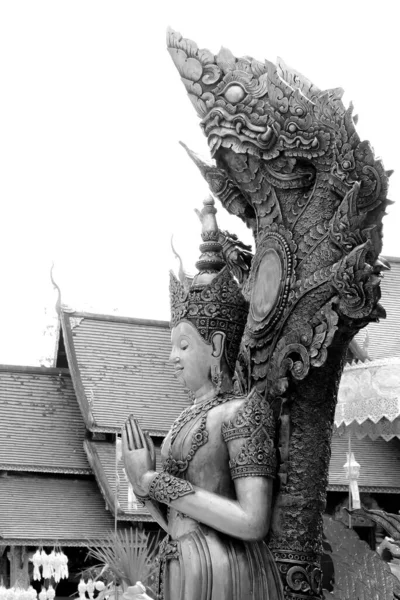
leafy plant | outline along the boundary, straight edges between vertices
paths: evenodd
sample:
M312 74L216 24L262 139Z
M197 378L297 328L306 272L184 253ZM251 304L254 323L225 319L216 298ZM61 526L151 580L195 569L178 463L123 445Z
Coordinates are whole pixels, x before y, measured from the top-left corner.
M99 565L105 571L111 571L117 583L122 585L123 590L130 586L134 586L139 580L153 592L152 585L157 568L156 561L159 545L159 534L151 535L144 533L139 533L137 529L130 528L114 532L110 532L109 539L100 541L92 540L88 546L90 556L99 561Z
M399 583L397 579L392 573L389 566L376 552L372 551L366 542L360 540L357 534L352 530L347 528L341 523L325 515L324 520L324 532L328 543L331 549L328 553L333 561L334 569L334 585L333 592L324 591L326 600L390 600L397 597Z

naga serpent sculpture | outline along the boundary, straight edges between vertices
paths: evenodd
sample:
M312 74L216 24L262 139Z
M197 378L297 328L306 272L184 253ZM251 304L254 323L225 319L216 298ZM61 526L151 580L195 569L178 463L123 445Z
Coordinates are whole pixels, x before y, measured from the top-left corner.
M332 428L338 388L348 344L361 327L386 316L380 302L380 275L388 266L379 256L382 246L382 220L387 204L388 178L392 172L386 172L367 141L361 141L356 131L352 105L346 109L341 100L342 89L320 90L305 77L279 60L260 62L249 57L237 58L225 47L216 55L169 29L167 36L168 50L199 118L214 161L206 162L187 149L209 186L211 192L231 214L239 216L254 233L255 250L250 269L237 267L241 273L242 291L250 306L237 367L237 377L244 394L256 388L273 409L279 424L279 476L272 525L268 541L281 574L286 599L297 600L322 598L320 563L322 535L322 515L325 507Z

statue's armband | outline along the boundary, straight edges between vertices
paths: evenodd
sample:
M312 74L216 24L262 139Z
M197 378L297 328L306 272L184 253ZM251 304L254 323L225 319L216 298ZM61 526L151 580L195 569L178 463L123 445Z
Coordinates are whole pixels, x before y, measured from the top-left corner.
M274 446L275 434L275 425L274 416L267 403L256 391L249 395L244 405L230 421L222 424L222 434L230 452L230 467L232 479L253 476L273 478L276 476L277 466L276 450Z
M171 475L164 471L157 474L152 481L149 490L149 497L152 499L165 504L170 504L172 500L176 500L180 497L194 493L194 490L192 486L189 482Z

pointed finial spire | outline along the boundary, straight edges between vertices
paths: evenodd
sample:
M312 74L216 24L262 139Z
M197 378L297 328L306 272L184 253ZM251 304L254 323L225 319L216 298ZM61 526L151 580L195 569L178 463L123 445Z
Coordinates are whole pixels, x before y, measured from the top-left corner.
M202 224L202 238L203 242L200 246L201 255L195 266L199 271L193 281L193 286L201 286L208 285L221 270L226 265L222 253L222 246L219 240L219 230L216 219L216 211L214 199L211 196L203 201L203 208L201 211L195 210Z
M54 262L53 261L50 271L50 279L53 285L53 286L57 292L57 299L55 307L56 312L59 317L60 315L62 310L61 295L61 290L57 283L55 281L53 275L54 266Z
M67 306L62 304L61 291L60 287L58 285L54 279L53 274L54 267L54 263L53 261L50 271L50 279L53 286L57 292L57 299L55 307L56 312L58 316L60 316L62 312L67 313L72 313L76 311Z

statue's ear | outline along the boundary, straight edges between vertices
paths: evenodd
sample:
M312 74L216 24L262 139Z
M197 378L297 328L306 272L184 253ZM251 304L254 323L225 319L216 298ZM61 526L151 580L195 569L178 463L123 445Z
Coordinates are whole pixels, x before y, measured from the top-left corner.
M212 349L212 356L215 358L221 358L223 354L225 343L225 333L221 332L215 332L212 337L211 339Z

